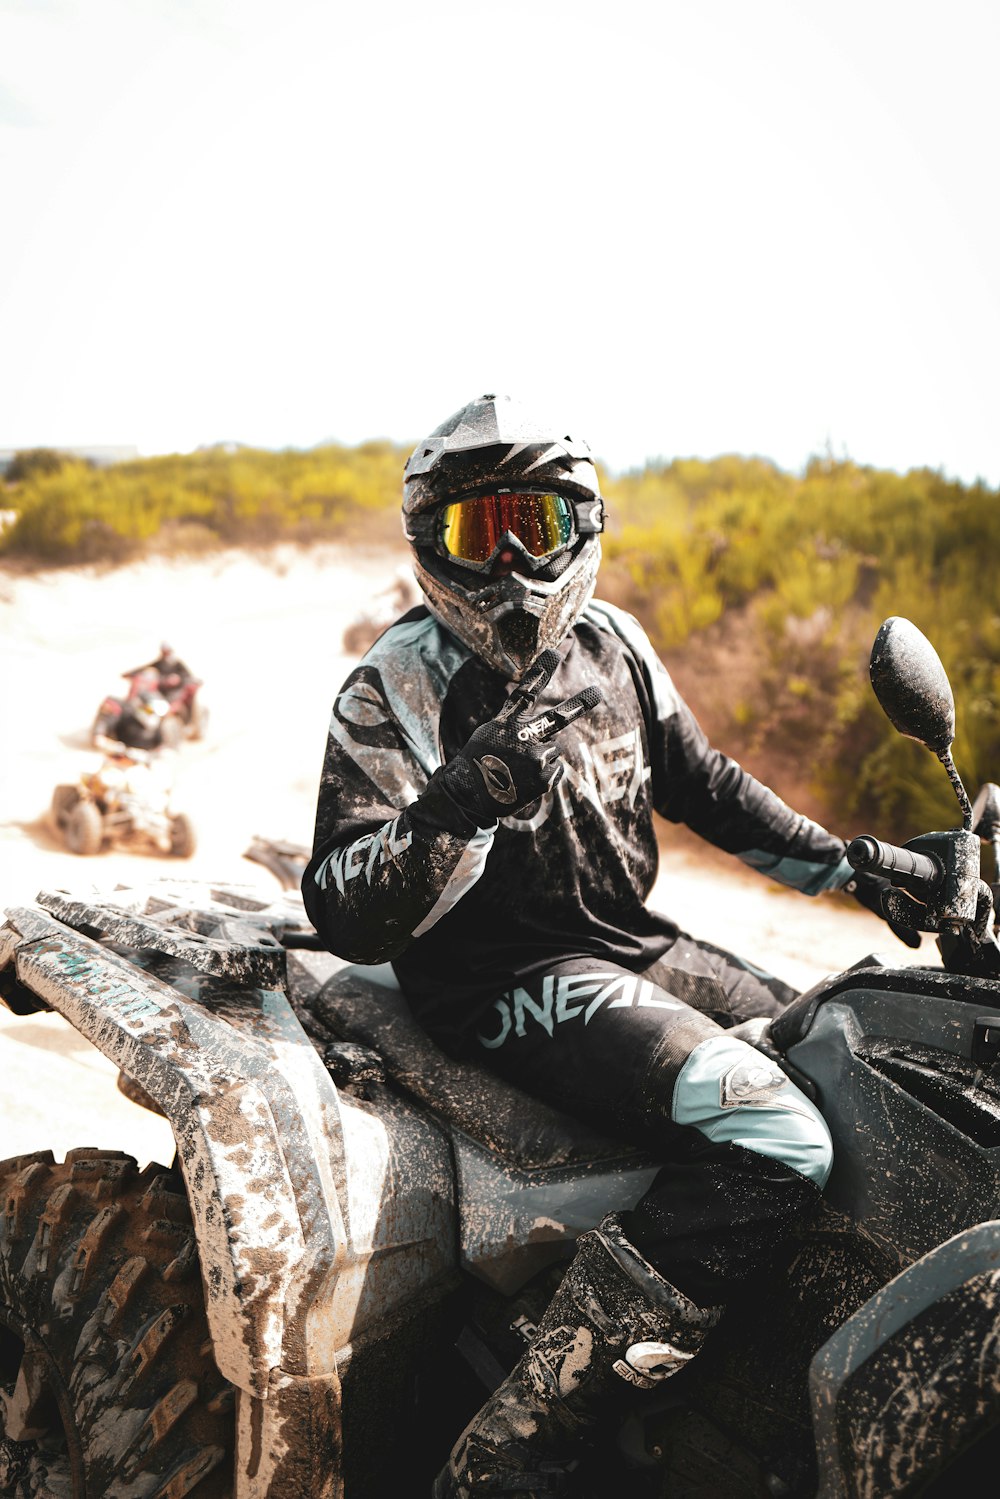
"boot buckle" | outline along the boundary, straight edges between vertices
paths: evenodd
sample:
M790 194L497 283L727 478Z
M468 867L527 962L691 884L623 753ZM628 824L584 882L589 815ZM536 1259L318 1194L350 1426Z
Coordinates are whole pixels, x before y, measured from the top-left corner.
M617 1374L638 1387L647 1389L676 1373L696 1355L692 1352L686 1352L669 1343L646 1341L631 1345L627 1350L623 1359L616 1360L613 1367Z

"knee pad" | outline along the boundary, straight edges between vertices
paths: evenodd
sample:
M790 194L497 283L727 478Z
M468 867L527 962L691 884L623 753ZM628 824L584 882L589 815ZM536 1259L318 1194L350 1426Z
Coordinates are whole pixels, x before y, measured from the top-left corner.
M696 1045L675 1079L671 1115L676 1124L694 1127L711 1140L721 1143L732 1143L778 1161L823 1188L830 1175L833 1161L832 1137L818 1109L773 1062L745 1042L721 1032Z

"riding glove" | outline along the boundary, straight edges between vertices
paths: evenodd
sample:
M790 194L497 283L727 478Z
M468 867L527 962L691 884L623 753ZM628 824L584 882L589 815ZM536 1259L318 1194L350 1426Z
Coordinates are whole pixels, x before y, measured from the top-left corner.
M590 686L533 718L529 716L539 693L546 687L559 663L557 652L547 649L522 676L495 717L476 729L464 747L438 772L439 782L459 807L482 826L491 826L501 817L518 812L557 786L565 768L557 748L549 742L565 727L603 701L601 691Z
M915 949L921 945L921 937L918 932L901 924L887 915L882 904L883 895L894 888L890 881L877 875L861 871L855 871L851 879L843 888L848 893L853 895L861 904L886 921L895 936L908 946Z

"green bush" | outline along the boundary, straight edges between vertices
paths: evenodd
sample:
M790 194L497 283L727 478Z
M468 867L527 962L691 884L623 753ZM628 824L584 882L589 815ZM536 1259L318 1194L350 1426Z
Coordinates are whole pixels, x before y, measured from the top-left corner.
M348 520L398 506L404 452L388 443L369 443L353 449L331 445L304 452L214 448L191 455L147 459L96 469L68 463L53 473L33 471L11 488L9 502L18 517L0 539L0 552L66 563L84 560L115 561L186 535L215 538L215 545L253 545L285 540L305 540L339 534Z
M63 452L49 448L36 448L16 451L4 475L7 483L19 483L33 476L57 473L69 459Z
M868 683L867 662L876 629L890 613L909 617L930 637L952 677L958 713L957 763L973 792L980 781L1000 775L1000 613L983 587L983 559L996 554L1000 536L1000 494L980 484L965 486L926 469L900 474L816 458L798 478L759 460L728 457L709 462L677 461L608 480L607 591L638 615L667 659L683 664L686 651L706 629L721 653L733 638L752 641L752 674L729 704L714 702L702 678L714 738L734 753L748 753L764 763L793 752L825 809L841 821L867 819L887 836L908 837L931 825L954 826L957 806L945 776L934 756L898 737L880 711Z

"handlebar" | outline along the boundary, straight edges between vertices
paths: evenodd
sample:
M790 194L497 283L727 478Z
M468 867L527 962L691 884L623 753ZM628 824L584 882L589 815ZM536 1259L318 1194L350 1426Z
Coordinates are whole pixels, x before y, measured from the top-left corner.
M846 856L853 869L866 873L883 874L892 883L925 897L934 893L941 884L945 870L937 858L881 841L871 836L863 835L853 839L847 846Z

